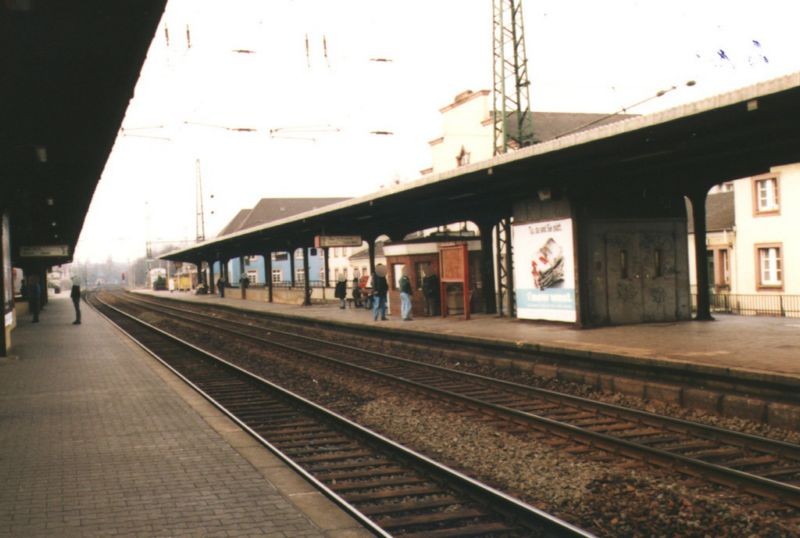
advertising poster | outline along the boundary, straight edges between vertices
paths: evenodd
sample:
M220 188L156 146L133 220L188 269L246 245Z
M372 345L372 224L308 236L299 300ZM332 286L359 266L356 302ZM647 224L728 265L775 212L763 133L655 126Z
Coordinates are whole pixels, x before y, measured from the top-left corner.
M571 218L552 221L520 224L512 226L513 255L515 296L518 318L574 322L577 318L575 295L575 261L574 257L572 223Z

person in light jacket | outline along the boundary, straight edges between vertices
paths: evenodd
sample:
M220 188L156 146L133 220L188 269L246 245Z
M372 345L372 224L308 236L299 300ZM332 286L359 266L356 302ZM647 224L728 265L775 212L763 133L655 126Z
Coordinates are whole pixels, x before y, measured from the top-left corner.
M407 274L407 269L403 268L401 277L399 280L399 287L401 303L401 319L404 321L411 321L412 303L412 298L413 290L410 279Z

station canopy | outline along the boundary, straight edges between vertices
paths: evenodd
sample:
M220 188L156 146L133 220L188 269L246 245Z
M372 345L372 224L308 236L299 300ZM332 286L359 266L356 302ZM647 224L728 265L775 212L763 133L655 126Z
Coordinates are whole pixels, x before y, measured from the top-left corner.
M483 161L397 185L381 191L275 221L162 255L163 259L193 263L312 246L316 236L360 234L365 240L385 234L396 241L415 231L444 224L468 220L480 223L493 223L510 215L513 202L536 197L542 191L561 196L579 196L589 199L595 195L636 190L684 195L730 180L768 172L772 166L800 162L800 72L653 114L635 117L543 142Z

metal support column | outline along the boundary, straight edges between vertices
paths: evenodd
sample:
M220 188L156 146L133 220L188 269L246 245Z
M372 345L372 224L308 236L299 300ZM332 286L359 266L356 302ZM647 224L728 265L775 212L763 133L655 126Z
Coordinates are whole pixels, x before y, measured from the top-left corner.
M370 277L375 274L375 238L367 238L368 245L369 263L370 273Z
M485 311L488 315L497 313L497 301L495 283L492 229L494 225L483 222L478 224L481 244L481 279Z
M515 308L513 289L512 249L511 240L511 228L510 217L506 217L497 224L496 231L497 253L497 294L498 314L502 317L507 312L509 316L514 316Z
M245 276L245 257L240 255L239 260L239 281L241 297L242 299L246 299L246 288L241 277Z
M324 267L324 279L323 288L328 287L330 283L329 270L329 247L323 247Z
M304 284L304 299L303 306L311 306L311 290L310 283L311 281L309 271L309 253L308 248L303 247L302 251L303 253Z
M214 269L214 260L211 260L208 264L209 275L209 279L208 288L210 293L212 294L216 293L216 289Z
M295 248L289 247L290 274L290 287L293 288L296 286L295 265Z
M265 278L267 290L267 299L269 303L273 303L273 290L272 267L272 256L271 252L265 252L263 255L265 271Z
M691 201L695 235L694 239L697 292L697 310L695 320L702 321L714 320L710 312L710 301L706 238L706 215L705 204L708 190L698 189L688 194Z

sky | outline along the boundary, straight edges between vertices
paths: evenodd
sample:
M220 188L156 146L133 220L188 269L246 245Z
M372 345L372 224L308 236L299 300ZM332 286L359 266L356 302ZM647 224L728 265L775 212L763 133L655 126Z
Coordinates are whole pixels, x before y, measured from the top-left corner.
M240 209L253 207L262 197L345 197L365 195L393 182L415 180L431 163L429 141L441 135L441 109L462 91L492 88L492 0L224 0L170 0L156 33L121 129L96 190L75 254L76 261L132 260L144 256L148 241L157 249L172 244L184 246L196 238L196 183L201 176L205 237L213 237ZM800 70L799 1L673 0L664 3L645 0L522 0L532 110L545 111L651 113ZM661 97L653 98L659 91L676 87Z

